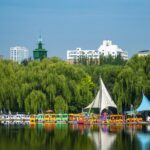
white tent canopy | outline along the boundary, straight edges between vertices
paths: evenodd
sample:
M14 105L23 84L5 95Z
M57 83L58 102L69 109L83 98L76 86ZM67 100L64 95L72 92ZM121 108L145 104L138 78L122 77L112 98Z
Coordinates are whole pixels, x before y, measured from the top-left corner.
M93 103L91 103L86 107L84 109L99 108L100 110L100 114L103 110L104 109L110 107L112 107L117 108L116 104L114 102L108 92L102 80L103 79L100 79L100 83L101 85L100 89L97 94L95 98L92 102Z

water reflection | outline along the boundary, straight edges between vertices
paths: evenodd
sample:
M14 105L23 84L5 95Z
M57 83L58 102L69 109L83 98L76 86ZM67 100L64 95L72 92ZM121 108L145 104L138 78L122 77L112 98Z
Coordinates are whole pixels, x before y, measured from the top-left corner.
M137 137L139 140L141 145L141 149L143 150L147 150L150 149L150 134L141 133L137 133Z
M9 149L10 150L21 150L19 149L26 150L24 149L32 150L34 149L39 150L43 149L60 150L70 150L68 149L77 150L115 150L129 150L136 149L136 150L140 149L145 150L150 149L150 126L134 125L110 125L112 126L104 125L87 125L69 124L41 123L29 125L26 121L26 123L22 123L3 122L3 125L0 125L0 149L3 150Z
M98 131L89 132L88 136L92 139L90 140L93 140L96 146L96 149L99 150L109 150L114 142L116 138L116 134L114 133L110 133L109 131L109 127L107 126L102 126L104 127L100 127Z

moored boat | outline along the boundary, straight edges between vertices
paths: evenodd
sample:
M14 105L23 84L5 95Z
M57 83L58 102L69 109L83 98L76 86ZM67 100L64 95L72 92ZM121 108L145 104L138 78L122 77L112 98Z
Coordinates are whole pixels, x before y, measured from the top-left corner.
M110 115L108 121L110 123L117 124L121 124L125 123L125 116L120 114L116 114L114 115Z
M80 124L84 124L84 114L79 114L78 117L77 123Z
M49 122L55 123L56 121L56 114L50 114L49 117Z
M5 120L16 121L29 121L30 119L30 115L22 114L17 114L19 113L15 114L7 114L9 115L5 114L2 114L0 118L0 120L4 120L7 121Z
M44 114L44 122L50 122L55 123L56 121L56 114Z
M39 122L43 122L44 120L44 114L39 114L36 116L36 120Z
M50 114L44 114L44 122L49 122L50 118Z
M1 117L2 122L3 121L7 121L12 120L13 116L12 115L2 114Z
M80 115L76 114L69 114L69 119L68 117L69 123L70 123L74 124L78 122L78 116Z
M59 123L67 123L68 121L68 114L56 114L56 122Z
M24 120L25 121L29 121L30 119L30 115L24 115L23 121Z
M36 115L30 115L30 123L29 121L30 126L35 126L36 124Z
M19 113L12 115L12 119L15 121L19 121L24 120L25 116L25 114L17 114Z
M131 124L142 123L143 121L143 119L141 115L132 114L128 114L126 117L126 123Z

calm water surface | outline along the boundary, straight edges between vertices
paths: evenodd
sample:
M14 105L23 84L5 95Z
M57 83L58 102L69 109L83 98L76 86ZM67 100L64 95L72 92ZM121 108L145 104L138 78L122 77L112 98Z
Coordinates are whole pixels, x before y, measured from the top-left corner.
M0 125L0 150L150 150L150 125L145 126L139 125L125 125L127 126L121 125L114 126L100 125L80 125L58 124L44 124L40 123L35 126L23 125Z

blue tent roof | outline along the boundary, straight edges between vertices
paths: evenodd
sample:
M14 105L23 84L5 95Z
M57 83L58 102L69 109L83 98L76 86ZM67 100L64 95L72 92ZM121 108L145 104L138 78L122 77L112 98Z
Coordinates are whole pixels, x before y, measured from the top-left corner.
M143 96L142 101L140 105L137 109L138 112L143 111L150 111L150 102L147 97L143 94Z

